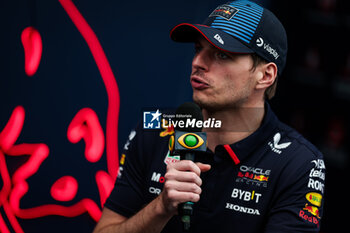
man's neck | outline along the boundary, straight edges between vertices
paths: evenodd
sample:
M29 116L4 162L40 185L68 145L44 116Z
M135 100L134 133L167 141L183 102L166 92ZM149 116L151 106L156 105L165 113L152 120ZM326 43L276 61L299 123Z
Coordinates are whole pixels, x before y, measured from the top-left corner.
M220 129L203 129L207 132L208 148L214 152L216 145L232 144L241 140L247 137L256 131L260 126L264 116L265 112L264 103L259 104L252 107L244 107L229 109L222 111L209 111L205 109L202 110L204 119L214 118L217 120L221 120L222 126Z

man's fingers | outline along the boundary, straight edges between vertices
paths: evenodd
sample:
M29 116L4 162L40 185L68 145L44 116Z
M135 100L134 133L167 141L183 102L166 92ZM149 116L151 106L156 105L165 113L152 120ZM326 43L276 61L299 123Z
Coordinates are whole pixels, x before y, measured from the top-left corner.
M211 166L207 164L199 163L195 163L189 160L184 160L177 162L168 164L167 169L165 176L165 181L163 190L160 196L162 200L163 205L167 211L172 212L176 212L178 204L189 201L198 202L200 198L202 181L200 177L201 172L205 172L210 170Z
M179 171L191 171L198 175L199 176L201 172L200 168L192 161L188 160L184 160L174 163L170 163L168 167L168 169L174 168L175 169Z
M187 192L181 192L174 190L170 190L168 193L168 197L171 201L172 199L175 204L176 202L176 206L180 203L186 202L189 201L194 202L198 202L200 198L200 195L195 193Z
M171 189L175 190L179 192L191 192L197 194L201 194L202 191L199 185L195 184L196 183L183 182L173 181L173 180L165 183L166 189L171 190Z
M185 182L194 183L199 186L201 186L202 182L201 178L195 173L193 172L184 171L180 171L173 169L171 170L169 170L165 175L165 180L168 181L174 180L180 182Z
M175 169L181 171L191 171L195 173L196 173L199 177L201 172L205 172L209 170L210 170L211 166L208 164L204 164L199 162L195 163L193 161L187 160L183 160L178 162L170 164L169 163L168 169L174 168Z
M210 170L211 169L211 165L207 164L202 164L204 163L197 162L196 164L199 168L201 171L201 172L205 172Z

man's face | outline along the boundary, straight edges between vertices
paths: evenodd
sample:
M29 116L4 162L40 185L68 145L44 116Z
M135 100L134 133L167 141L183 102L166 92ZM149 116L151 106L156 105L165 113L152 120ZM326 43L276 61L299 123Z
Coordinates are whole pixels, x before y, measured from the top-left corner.
M192 63L191 83L193 90L193 100L204 109L215 111L230 108L236 108L242 106L249 101L256 83L255 72L252 68L253 64L253 60L249 54L238 54L226 53L216 48L203 38L201 36L195 44L195 54Z

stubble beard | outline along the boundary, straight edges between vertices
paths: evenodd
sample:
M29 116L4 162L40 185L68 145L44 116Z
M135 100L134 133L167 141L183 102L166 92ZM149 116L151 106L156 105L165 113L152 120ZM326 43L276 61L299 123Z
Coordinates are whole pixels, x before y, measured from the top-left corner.
M240 91L240 93L237 93L236 88L232 86L225 88L226 92L229 92L225 98L221 100L219 99L215 99L215 96L211 96L209 95L202 98L201 98L200 94L197 94L193 93L193 101L197 104L203 109L207 110L207 112L212 112L212 113L229 110L229 109L233 109L237 110L244 107L245 104L249 98L250 94L249 88L245 88L245 89ZM217 92L219 96L220 95L225 93L221 93Z

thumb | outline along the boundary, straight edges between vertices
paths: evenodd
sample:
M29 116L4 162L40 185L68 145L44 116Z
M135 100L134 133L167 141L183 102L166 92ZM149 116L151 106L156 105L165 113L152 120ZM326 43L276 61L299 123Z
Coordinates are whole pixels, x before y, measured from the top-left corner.
M200 168L201 172L206 172L210 170L211 169L211 165L207 164L202 164L204 163L197 162L196 165Z

